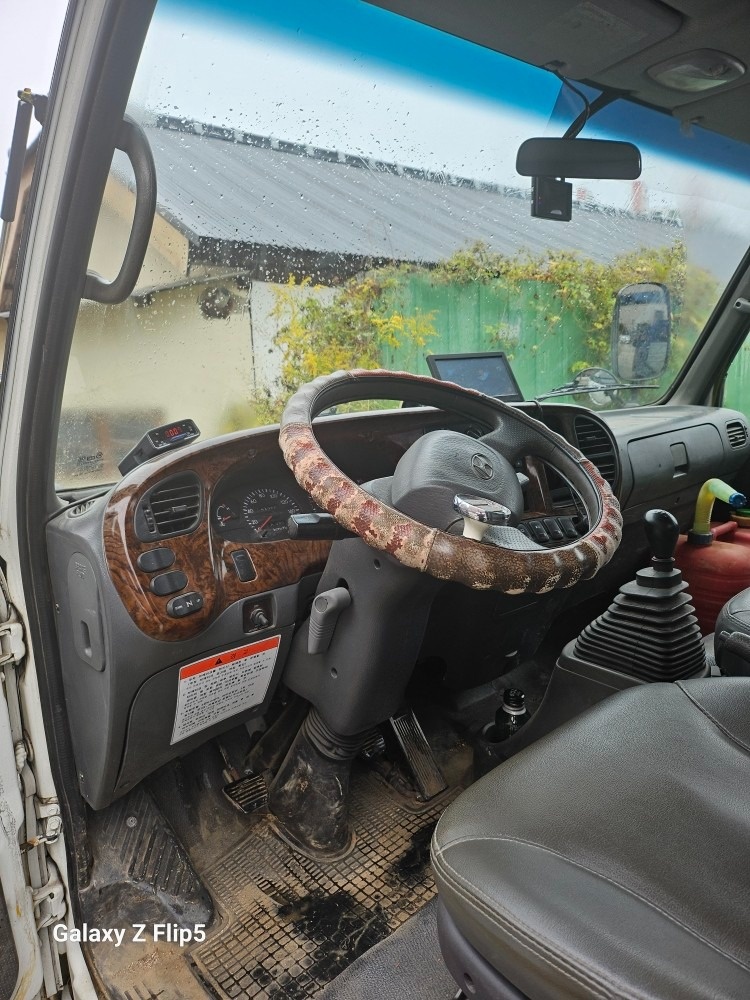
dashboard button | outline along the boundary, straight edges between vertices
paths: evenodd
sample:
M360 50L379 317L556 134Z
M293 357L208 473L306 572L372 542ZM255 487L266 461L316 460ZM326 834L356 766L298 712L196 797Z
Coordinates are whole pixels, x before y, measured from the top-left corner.
M174 551L166 547L154 548L142 553L137 560L137 567L145 572L151 573L171 567L175 560L175 555Z
M248 582L254 580L257 575L254 565L248 553L244 548L232 551L231 556L234 567L238 577L241 582Z
M201 594L196 592L190 592L173 598L167 603L167 611L170 616L177 618L185 617L198 611L203 607L203 599Z
M564 534L562 529L556 518L545 518L543 524L551 539L560 540L564 538Z
M187 585L188 579L185 573L180 571L172 571L152 578L150 584L150 588L153 593L159 596L164 596L184 589Z
M560 517L559 522L567 538L576 539L580 536L571 517L565 517Z
M532 534L533 539L541 543L549 542L549 534L540 520L529 520L526 523Z

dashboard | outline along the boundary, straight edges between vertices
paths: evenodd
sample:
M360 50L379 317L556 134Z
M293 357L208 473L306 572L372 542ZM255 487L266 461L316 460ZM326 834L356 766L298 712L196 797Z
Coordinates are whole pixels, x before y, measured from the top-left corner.
M191 444L142 464L127 474L106 496L82 500L52 518L47 527L47 542L65 692L82 794L94 808L102 808L163 763L244 720L265 711L280 680L297 625L305 619L333 542L290 539L287 526L289 515L318 510L283 462L276 428L258 428ZM597 414L573 405L520 403L523 408L580 449L594 463L619 497L624 517L623 546L592 583L573 588L564 599L576 601L589 585L602 593L623 583L645 551L640 522L645 509L658 505L673 511L683 527L689 521L700 484L713 475L731 480L747 466L750 448L744 416L731 410L702 407L648 407ZM451 429L478 438L489 429L474 421L425 407L324 417L314 425L321 444L338 467L359 484L389 477L410 445L432 430ZM181 678L198 663L218 662L258 642L274 646L274 670L250 709L231 704L207 726L185 737L175 728ZM516 467L525 482L525 507L519 527L536 545L559 545L587 528L568 484L529 454ZM489 594L482 600L501 602L504 635L524 627L521 612L538 618L533 594L520 598Z
M170 641L197 635L233 602L291 584L322 569L330 548L330 541L290 541L287 523L292 514L320 511L283 462L274 429L258 429L194 444L138 467L113 489L103 512L104 554L111 579L135 625L153 638ZM676 511L709 476L729 474L742 464L748 445L730 447L728 429L741 421L739 413L692 408L650 407L598 415L576 406L521 404L589 457L607 479L624 508L644 501L669 503ZM478 438L489 428L427 407L324 418L315 424L322 444L340 468L359 483L389 476L408 447L428 431L447 427ZM560 545L587 529L574 493L556 473L529 455L517 465L526 482L526 507L519 528L540 546Z

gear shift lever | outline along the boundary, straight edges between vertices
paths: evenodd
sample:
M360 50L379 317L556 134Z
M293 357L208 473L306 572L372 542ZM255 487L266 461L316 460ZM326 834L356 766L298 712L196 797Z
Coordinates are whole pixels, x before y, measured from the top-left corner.
M481 541L487 529L492 525L504 526L509 524L512 515L510 509L501 504L483 497L464 495L455 495L453 502L453 507L464 519L463 535L474 540Z
M652 555L652 566L654 571L660 573L670 573L674 568L674 555L679 535L679 526L675 517L668 511L661 509L652 509L647 512L644 517L645 532Z
M707 672L705 651L689 593L673 557L679 533L679 523L669 511L653 508L644 517L645 532L652 555L650 566L637 571L635 580L622 586L607 611L584 629L576 640L572 654L575 659L629 675L641 681L674 681L693 676L705 676Z

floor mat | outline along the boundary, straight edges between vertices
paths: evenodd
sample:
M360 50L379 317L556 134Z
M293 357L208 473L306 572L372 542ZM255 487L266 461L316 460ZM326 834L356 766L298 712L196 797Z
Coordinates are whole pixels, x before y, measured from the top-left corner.
M438 941L437 920L437 900L433 899L393 934L355 962L320 994L317 1000L408 1000L453 1000L458 988L443 961Z
M433 897L436 891L429 866L429 841L437 819L457 789L415 813L396 800L392 791L374 773L360 772L353 780L351 818L358 840L350 857L331 864L321 864L294 853L274 835L266 819L259 823L248 837L213 867L201 873L225 919L205 943L191 950L194 969L214 994L229 1000L304 1000L313 997L363 953L390 934Z

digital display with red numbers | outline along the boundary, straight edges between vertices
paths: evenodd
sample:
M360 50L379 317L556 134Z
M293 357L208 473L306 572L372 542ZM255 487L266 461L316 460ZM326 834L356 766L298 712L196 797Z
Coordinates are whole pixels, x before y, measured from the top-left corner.
M186 419L149 430L138 443L123 459L117 467L123 476L139 465L163 452L190 442L199 437L200 432L194 421L190 419Z
M192 420L187 419L157 428L148 433L154 449L160 450L178 443L187 442L198 436L198 429Z

